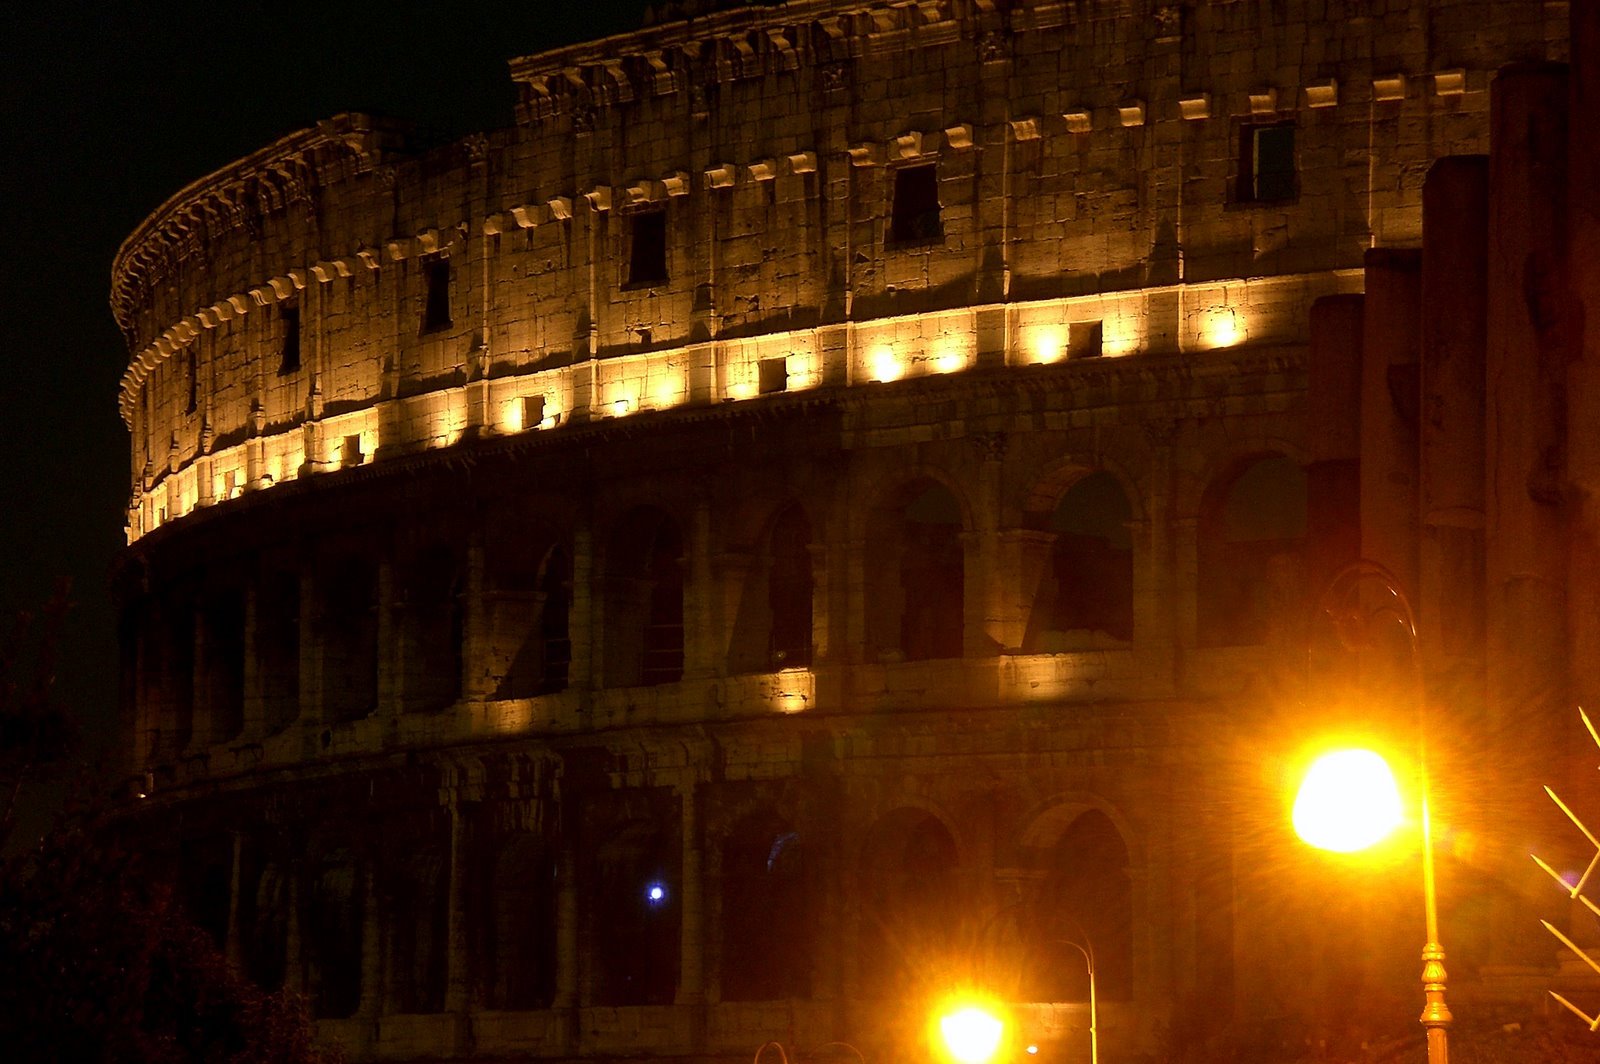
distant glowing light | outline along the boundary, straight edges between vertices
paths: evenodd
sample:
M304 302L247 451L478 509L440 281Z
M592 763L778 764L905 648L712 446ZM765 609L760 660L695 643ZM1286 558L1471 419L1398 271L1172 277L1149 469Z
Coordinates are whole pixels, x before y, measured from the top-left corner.
M1339 853L1351 853L1371 847L1386 838L1403 820L1401 798L1393 773L1385 760L1372 750L1350 749L1323 755L1312 764L1296 796L1291 822L1298 836L1312 846Z
M1031 329L1027 334L1025 342L1032 364L1041 365L1055 363L1064 357L1067 347L1065 330L1059 326L1044 326Z
M872 379L882 382L891 382L899 379L905 373L905 364L893 347L887 344L880 344L873 347L869 353L868 366Z
M1201 322L1201 334L1203 343L1210 348L1225 348L1240 344L1246 337L1245 328L1237 312L1231 308L1224 306L1210 308L1204 312Z
M1025 1049L1026 1053L1030 1055L1037 1055L1039 1051L1038 1045L1030 1044Z
M647 901L653 905L658 905L664 902L667 896L667 892L665 887L662 883L654 882L647 885L645 893Z
M984 1064L992 1058L999 1048L1004 1028L1003 1021L989 1010L977 1005L968 1005L942 1016L939 1021L940 1032L950 1056L961 1064Z
M611 404L611 412L613 416L620 417L628 415L632 409L632 403L627 398L620 398L615 400Z

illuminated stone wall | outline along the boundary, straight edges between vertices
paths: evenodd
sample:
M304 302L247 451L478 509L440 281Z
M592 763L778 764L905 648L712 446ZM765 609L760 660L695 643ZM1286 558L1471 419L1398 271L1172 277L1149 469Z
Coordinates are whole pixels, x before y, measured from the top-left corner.
M512 62L520 103L515 127L419 152L393 127L348 114L282 140L179 193L130 238L115 266L112 300L133 352L121 399L134 438L129 543L120 572L130 792L218 941L254 976L306 992L325 1035L361 1059L619 1056L746 1060L764 1041L853 1043L874 1061L917 1049L924 1004L956 979L998 982L1046 1059L1074 1060L1087 1017L1067 916L1085 925L1102 960L1102 1045L1160 1053L1164 1030L1244 1018L1328 1019L1394 929L1339 904L1282 850L1273 777L1303 725L1308 596L1358 551L1408 553L1406 366L1415 371L1424 176L1440 157L1488 150L1490 80L1504 62L1565 57L1565 25L1535 3L1198 5L927 3L863 6L805 1L722 12ZM1366 932L1354 976L1340 965L1346 917ZM1431 555L1420 568L1424 598L1454 587Z

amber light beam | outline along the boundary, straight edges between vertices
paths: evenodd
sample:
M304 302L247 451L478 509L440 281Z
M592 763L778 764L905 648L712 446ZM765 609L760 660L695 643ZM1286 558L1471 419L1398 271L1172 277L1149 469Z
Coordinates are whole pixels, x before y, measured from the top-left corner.
M1370 645L1369 637L1375 624L1397 624L1406 638L1417 720L1420 811L1426 939L1422 952L1425 1007L1419 1020L1427 1031L1427 1064L1448 1064L1448 1027L1452 1018L1445 1001L1446 975L1438 928L1434 854L1431 832L1427 751L1428 714L1415 617L1410 603L1393 574L1378 563L1362 560L1345 567L1330 582L1321 603L1347 646L1357 650ZM1294 802L1293 823L1297 834L1310 845L1347 854L1370 847L1389 835L1402 821L1399 791L1387 762L1369 750L1343 750L1318 758L1310 768ZM1362 587L1373 587L1379 595L1375 604L1363 604Z

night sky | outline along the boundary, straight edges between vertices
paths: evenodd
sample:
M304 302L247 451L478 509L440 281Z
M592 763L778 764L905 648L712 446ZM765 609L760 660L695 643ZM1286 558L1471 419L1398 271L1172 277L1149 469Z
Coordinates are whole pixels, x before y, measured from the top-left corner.
M113 740L116 653L107 577L122 542L130 442L116 410L117 388L129 354L107 304L110 266L119 244L150 212L181 187L280 136L342 111L364 111L413 120L425 131L452 136L511 124L514 93L504 64L508 58L638 27L647 0L526 0L518 4L411 0L192 4L71 2L12 4L0 24L0 181L7 248L0 258L0 333L5 342L0 400L0 633L8 633L17 611L41 606L58 577L72 579L74 606L63 643L56 691L81 722L94 750Z

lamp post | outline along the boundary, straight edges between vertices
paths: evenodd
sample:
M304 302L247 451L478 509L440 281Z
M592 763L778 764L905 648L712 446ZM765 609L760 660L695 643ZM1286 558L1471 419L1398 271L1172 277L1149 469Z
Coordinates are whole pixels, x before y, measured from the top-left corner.
M1092 943L1079 925L1079 935L1084 939L1082 943L1067 938L1060 941L1077 949L1083 956L1087 965L1089 1000L1089 1024L1091 1059L1090 1064L1098 1064L1097 1004L1096 971Z
M1361 559L1340 570L1331 580L1320 602L1346 647L1357 650L1369 646L1375 624L1396 624L1406 641L1412 690L1417 712L1417 740L1426 942L1422 948L1424 1008L1419 1021L1426 1028L1428 1064L1448 1064L1448 1028L1453 1018L1445 1002L1446 974L1438 927L1434 853L1431 832L1427 746L1429 724L1419 642L1413 609L1394 574L1376 562ZM1316 787L1347 800L1354 792L1368 795L1377 776L1370 759L1377 756L1363 751L1366 757L1348 757L1342 767L1324 758L1312 767L1296 803L1296 828L1300 829L1301 803L1312 803ZM1310 843L1330 849L1358 849L1375 842L1393 828L1398 817L1360 846L1339 846L1301 834ZM1378 592L1376 601L1363 601L1364 587Z

